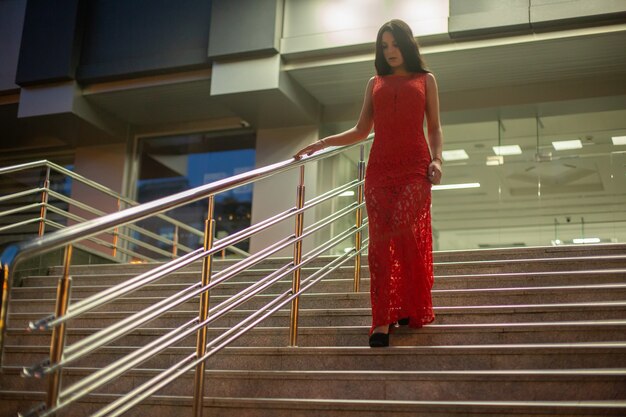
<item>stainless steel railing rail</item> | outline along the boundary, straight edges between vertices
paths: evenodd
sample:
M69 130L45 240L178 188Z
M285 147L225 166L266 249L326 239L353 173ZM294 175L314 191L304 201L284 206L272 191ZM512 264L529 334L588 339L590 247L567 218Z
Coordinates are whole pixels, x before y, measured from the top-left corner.
M137 204L123 197L112 190L49 161L43 160L9 167L0 168L0 176L14 174L24 175L25 171L41 168L45 169L44 177L42 186L29 190L19 192L4 196L0 201L6 204L14 201L16 205L25 197L34 195L42 195L39 203L13 208L0 212L0 217L23 213L27 215L35 209L39 212L39 216L34 218L3 226L1 231L18 230L23 226L35 223L39 223L38 236L44 236L47 225L59 230L66 227L65 223L69 220L79 222L87 220L62 208L60 203L75 207L91 215L100 216L105 213L79 201L52 190L52 176L57 172L65 178L70 178L100 192L116 201L118 209L124 204ZM171 253L137 239L133 243L138 247L144 248L148 253L139 253L126 248L123 242L130 242L130 234L119 233L118 229L107 233L108 238L90 238L89 241L96 243L97 247L92 246L90 250L108 258L117 259L122 254L131 259L146 261L154 261L153 254L159 257L172 257ZM166 245L174 246L174 242L135 225L131 225L130 230ZM54 213L62 220L54 221L50 218L50 213ZM194 229L197 235L202 236L201 232ZM181 251L188 249L182 246ZM111 250L104 253L104 249Z
M44 235L46 226L50 226L58 230L67 226L50 219L49 212L53 213L66 220L70 220L83 223L86 219L76 214L67 211L51 203L51 200L67 204L95 216L102 216L106 213L77 200L57 192L51 188L51 176L56 173L85 185L115 200L118 208L137 206L139 203L123 196L113 190L50 161L41 160L29 163L0 168L0 176L12 174L21 174L28 170L45 169L42 186L6 195L0 197L0 203L6 203L18 201L26 197L41 196L40 202L11 208L0 212L0 218L21 213L26 213L38 210L39 216L10 224L0 227L0 232L6 232L36 223L39 224L38 236ZM174 231L171 239L160 235L137 225L129 225L124 233L117 229L105 233L109 238L88 238L91 242L96 243L98 248L111 250L101 254L116 259L123 255L120 260L129 259L144 261L153 261L157 259L177 257L181 253L187 253L193 250L181 243L179 237L181 232L187 232L201 240L203 236L202 231L195 228L164 214L160 213L156 217L172 227ZM235 247L230 247L225 249L241 256L249 256L247 252ZM145 241L149 239L172 249L168 251ZM141 253L130 249L128 243L139 249L143 249ZM133 232L139 237L137 239L130 236ZM92 246L90 250L99 251Z
M357 178L330 191L306 201L304 197L304 170L306 164L341 153L357 145L330 149L302 160L288 160L167 197L71 226L38 239L8 246L0 258L4 278L0 322L0 350L3 346L12 272L22 259L65 246L66 253L62 276L59 281L55 314L29 324L32 331L52 329L50 359L24 369L24 376L48 377L48 395L46 404L30 411L29 416L51 416L138 365L158 355L187 337L196 334L197 340L195 352L94 414L98 416L117 416L195 367L193 406L194 416L201 416L204 381L205 360L235 340L287 304L291 303L289 346L297 346L299 296L350 259L355 258L354 290L358 291L360 275L360 253L368 247L361 233L368 223L363 217L364 147L362 143ZM92 296L73 303L69 302L71 282L70 273L72 246L81 240L152 216L201 199L209 200L203 247L190 252ZM215 194L290 170L300 168L300 177L295 206L223 239L214 241L213 203ZM201 259L202 264L200 281L70 345L65 346L65 330L68 321L94 309L116 301ZM185 303L197 301L199 297L198 318L186 322L155 340L67 387L61 387L61 375L64 368ZM295 220L295 232L220 271L212 272L213 254L291 218ZM216 305L209 306L209 294L214 288L263 261L272 255L290 246L294 248L293 260ZM272 297L269 302L219 336L208 341L207 327L243 304L253 299L291 274L293 287ZM357 189L356 201L305 227L303 213L353 188ZM348 215L354 215L356 220L353 225L307 253L302 253L302 241ZM301 268L348 238L355 239L352 249L301 281Z
M45 167L62 174L67 177L79 182L91 188L101 192L113 198L118 199L129 207L138 205L139 203L129 198L125 197L113 190L55 163L45 160L42 160L8 167L0 168L0 175L16 172L39 167ZM203 237L202 231L196 229L184 223L163 214L159 214L158 217L172 224L201 238Z

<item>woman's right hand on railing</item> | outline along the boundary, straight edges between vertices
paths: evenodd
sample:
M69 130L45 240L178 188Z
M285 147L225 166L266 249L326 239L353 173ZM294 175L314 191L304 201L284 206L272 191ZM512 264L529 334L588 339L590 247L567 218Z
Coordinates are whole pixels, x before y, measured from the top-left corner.
M323 138L303 148L297 152L293 158L300 159L304 156L309 156L316 152L324 149L328 146L324 138Z

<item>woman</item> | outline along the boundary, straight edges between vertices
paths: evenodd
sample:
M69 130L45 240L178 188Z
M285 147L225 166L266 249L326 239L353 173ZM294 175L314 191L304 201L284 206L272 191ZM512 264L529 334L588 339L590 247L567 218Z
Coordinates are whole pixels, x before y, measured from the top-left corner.
M369 343L371 347L389 346L389 328L397 324L419 328L434 320L431 297L433 281L431 216L431 184L439 184L442 173L442 134L439 117L438 89L434 75L425 68L417 43L408 25L400 20L391 20L382 26L377 35L375 64L377 75L369 80L359 120L355 127L342 133L324 138L300 150L294 157L300 158L330 146L348 145L365 139L375 125L375 135L367 167L364 190L369 222L369 243L368 254L371 282L372 323ZM428 126L428 143L423 132L424 116Z

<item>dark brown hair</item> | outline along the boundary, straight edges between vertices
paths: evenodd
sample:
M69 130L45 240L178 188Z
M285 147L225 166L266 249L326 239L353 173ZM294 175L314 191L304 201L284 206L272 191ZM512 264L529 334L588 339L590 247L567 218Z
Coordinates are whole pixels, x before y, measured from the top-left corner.
M378 32L376 40L376 44L375 67L378 75L388 75L392 73L391 68L384 57L382 45L382 37L384 32L390 32L393 36L401 52L407 71L414 73L421 73L430 72L426 67L420 53L418 44L410 28L404 21L398 19L394 19L382 25Z

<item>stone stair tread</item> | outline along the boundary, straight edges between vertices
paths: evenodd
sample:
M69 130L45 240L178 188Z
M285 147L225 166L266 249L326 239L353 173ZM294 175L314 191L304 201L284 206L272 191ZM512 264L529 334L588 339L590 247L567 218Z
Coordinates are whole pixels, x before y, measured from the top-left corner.
M269 398L252 398L204 397L204 409L209 412L214 408L240 408L259 411L258 417L269 411L286 411L285 415L293 415L293 413L311 411L311 417L323 411L331 412L336 410L343 414L352 411L361 416L374 416L389 412L391 416L397 413L409 413L413 416L429 416L435 413L443 415L456 415L465 416L469 415L482 416L486 413L495 415L509 413L520 414L526 412L536 416L541 411L546 411L542 415L592 415L613 415L622 416L626 408L626 401L615 400L599 401L427 401L379 400L318 399ZM146 406L174 406L177 410L171 415L181 415L180 406L191 407L191 396L170 396L156 395L142 402ZM37 400L44 400L45 392L13 391L0 391L0 398L9 398ZM119 398L119 395L109 394L91 394L88 399L94 403L107 403Z
M582 377L601 376L613 376L626 377L626 368L612 368L610 369L573 369L565 370L557 369L535 370L478 370L436 371L378 370L352 370L348 371L342 370L283 370L279 371L271 370L250 371L246 370L207 370L207 373L214 375L232 375L236 376L246 374L262 376L273 376L279 378L291 377L306 378L312 377L323 378L351 378L378 379L382 376L388 376L403 377L407 376L418 377L442 378L459 377L470 377L475 376L499 378L505 376L540 376L565 377L578 376Z
M266 353L278 352L286 354L318 354L320 350L324 353L351 354L372 354L376 355L380 354L384 355L401 353L402 354L410 354L413 352L447 350L498 350L506 351L515 350L545 350L549 349L556 350L583 349L626 349L626 342L584 342L579 343L511 344L471 345L435 346L391 346L387 349L374 349L367 347L299 347L296 349L288 347L267 348L265 347L237 347L227 348L237 352L244 353L259 351Z
M491 288L452 289L432 290L433 297L440 296L457 296L470 297L476 294L491 294L507 296L532 295L540 295L557 291L558 295L585 292L601 292L611 290L617 291L626 290L626 284L619 283L617 284L606 284L538 287ZM370 294L365 292L353 293L336 292L332 293L305 293L300 296L302 300L324 299L356 300L369 302ZM152 304L166 298L166 296L141 296L134 292L118 299L112 303L124 303L131 302ZM11 303L36 303L41 304L46 303L55 304L55 298L21 298L15 297ZM257 300L274 298L279 294L272 294L262 293L255 296ZM211 300L223 300L233 297L230 295L212 295ZM29 288L28 292L47 290L51 292L57 290L52 287L46 288ZM84 297L72 297L76 301L88 298ZM24 289L18 289L17 293L25 292Z
M435 279L440 278L469 277L478 277L488 275L517 276L538 275L580 274L601 273L606 273L610 274L626 272L626 268L599 268L582 270L580 269L552 271L505 272L491 273L446 274L435 274ZM100 273L91 272L87 273L71 273L72 278L107 277L126 277L131 278L140 274L137 272L112 272ZM239 274L244 275L249 272L253 276L262 273L272 272L276 269L270 268L249 268ZM39 279L43 278L53 280L60 278L62 274L53 274L39 275L35 274L24 278L27 279ZM201 271L180 270L170 273L173 275L198 275ZM351 273L353 270L353 266L340 266L337 272L342 273ZM314 272L320 269L319 267L305 267L300 268L306 272ZM368 265L362 265L362 269L368 270Z
M435 273L437 274L446 269L493 268L499 268L506 267L509 271L517 269L522 266L530 271L539 267L546 268L567 265L578 265L583 264L587 267L595 262L603 265L607 263L613 267L625 268L626 264L626 254L621 254L617 255L606 255L567 257L544 258L501 259L495 260L471 260L440 262L434 262ZM92 271L96 270L105 271L107 267L91 268L92 269L78 268L72 270L71 274L79 274L83 271ZM268 272L275 269L268 267L247 268L247 271ZM186 271L198 272L202 268L198 265L187 266ZM54 267L49 270L52 275L58 275L60 270L58 267ZM141 268L133 268L138 274L147 271L148 267ZM305 266L309 268L313 268L320 263L317 262L312 265ZM352 266L344 266L342 270L352 269ZM109 271L120 269L122 267L112 268L109 266ZM367 265L365 260L363 267L367 270ZM218 271L221 269L218 265L214 270ZM278 261L271 264L274 265L279 265ZM150 266L153 268L158 264L154 264Z
M385 400L305 399L278 398L274 399L264 398L205 398L205 407L227 407L248 409L253 408L261 412L254 416L262 416L265 409L292 412L302 412L311 411L305 415L317 415L321 412L339 411L337 415L349 415L343 413L354 412L354 416L400 415L397 413L419 417L437 415L481 416L490 415L563 415L567 416L578 415L593 416L608 415L622 415L626 409L626 401L474 401L419 401ZM280 416L289 415L281 412ZM546 413L539 414L540 410Z
M573 244L567 245L549 246L514 247L491 249L472 249L450 250L438 251L434 252L439 259L444 258L451 257L455 259L462 257L487 257L491 259L502 258L510 259L517 257L523 257L534 256L536 257L564 255L582 252L586 253L593 252L591 253L599 252L603 254L611 252L618 254L626 253L626 246L622 243L602 243L591 246L587 245L582 246Z
M458 278L472 278L490 276L498 276L515 277L519 276L523 277L530 276L546 276L561 275L565 274L572 275L603 274L613 274L626 273L626 268L609 268L607 269L598 269L582 270L578 269L574 270L548 271L511 272L487 273L452 274L449 275L445 274L441 274L435 275L435 279Z
M474 274L435 276L434 290L453 287L484 288L495 285L509 288L520 285L520 281L531 283L535 286L557 286L563 283L570 285L590 285L594 283L615 284L623 284L626 280L626 270L613 271L596 271L580 274L573 271L565 272ZM100 285L101 289L122 283L123 279L115 279L111 283L112 276L91 275L74 277L73 288L93 288L97 286L91 282L101 283L109 281L109 285ZM171 275L153 284L149 284L144 288L153 288L167 285L171 288L175 288L175 285L188 286L199 281L199 277L194 275L193 280L175 275ZM347 291L353 287L353 277L343 278L334 277L325 279L318 285L339 287ZM24 286L18 288L45 288L52 287L56 280L50 280L46 277L24 278ZM255 284L259 281L247 276L246 280L228 281L222 283L218 286L217 290L234 290ZM369 286L370 278L364 275L361 279L361 287ZM279 281L279 285L291 285L291 278L286 278ZM128 279L135 276L131 275Z
M480 260L465 260L455 261L439 262L435 261L433 265L467 265L478 264L493 263L495 264L512 263L547 262L578 261L601 260L608 260L619 259L626 260L626 254L613 254L609 255L601 255L565 257L553 257L531 258L500 259Z
M626 368L592 368L588 369L536 369L490 370L359 370L234 370L206 369L206 373L214 375L230 375L237 376L246 374L264 376L289 377L323 377L329 375L343 377L381 378L379 376L415 376L434 377L473 376L546 376L562 377L571 376L626 376ZM96 367L76 366L69 366L64 368L64 372L89 374L100 369ZM127 372L131 374L150 374L163 371L163 369L155 368L135 368ZM10 374L22 374L22 366L7 365L3 367L3 373ZM193 370L188 372L193 375Z
M443 324L429 324L419 329L413 329L409 328L398 330L404 332L439 332L455 330L477 330L477 329L505 331L514 329L517 330L544 330L545 328L564 327L587 328L596 326L620 328L626 327L626 320L598 320L594 321L580 321L546 322L500 323ZM330 331L334 329L343 332L348 331L361 332L369 330L369 326L300 326L299 330L303 332L321 333ZM142 327L133 331L139 333L151 333L160 334L174 329L174 327ZM68 327L67 331L70 333L79 334L81 333L90 334L103 329L102 327L76 328ZM269 326L267 327L259 327L251 329L252 332L263 332L286 331L288 327ZM28 329L9 327L6 333L10 334L27 332L33 334L47 334L51 332L32 332ZM208 331L227 331L230 327L209 327Z
M622 307L626 306L626 301L604 301L600 302L590 302L568 303L535 304L500 305L474 306L443 306L439 307L442 311L449 310L494 310L517 309L537 309L541 310L548 309L571 308L596 307ZM437 308L438 307L434 307L436 312Z
M553 309L557 310L564 309L597 308L605 308L626 307L626 301L622 301L606 302L601 302L563 303L541 304L528 304L461 306L433 306L435 313L444 314L449 311L464 312L490 312L496 310L509 310L513 311L524 310L532 310L543 311L547 309ZM361 308L321 309L301 308L299 315L314 315L325 314L336 315L362 313L360 314L371 315L371 308ZM109 311L86 312L85 316L89 315L104 316L111 314L124 317L137 312L135 311L124 311L116 309L117 310ZM44 317L45 313L33 312L9 312L9 319L12 317L32 317L36 319ZM197 309L191 310L181 310L171 311L165 314L184 316L198 314ZM242 310L234 310L231 314L238 314L245 315L250 314L257 310ZM277 311L278 314L288 312L288 308Z
M620 409L626 409L626 400L586 401L413 401L391 400L378 400L374 401L368 400L307 399L279 398L216 398L204 397L211 402L228 401L246 401L262 403L265 402L290 402L333 403L342 402L354 404L380 404L384 403L395 404L442 405L462 405L525 406L533 407L554 406L562 406L575 408L582 407L582 408L599 406ZM172 396L156 395L145 401L148 402L165 402L169 401L178 402L191 400L192 396ZM0 390L0 396L4 395L21 396L37 396L41 397L45 396L45 392L17 391L8 391ZM114 399L119 397L119 395L113 394L91 394L95 397Z
M454 289L446 289L432 290L433 293L468 293L489 291L492 292L510 292L524 290L535 290L539 291L556 290L581 289L587 289L626 288L626 283L617 282L615 283L605 283L599 284L577 285L543 286L517 287L508 287L504 288L500 287L484 288ZM369 293L363 292L356 293L336 292L318 292L310 294L305 293L304 296L369 296ZM12 290L19 292L48 290L56 292L57 286L39 286L37 287L17 287ZM162 287L166 289L173 288L188 288L190 284L180 284L176 283L164 284L161 283L157 284L151 284L145 287L154 288ZM107 289L111 287L107 285L87 285L78 287L82 290L89 289ZM249 284L253 284L257 282L249 282Z
M577 343L584 342L617 341L626 330L626 320L598 321L500 323L452 324L429 325L420 329L400 328L394 333L392 345L397 346L446 345L460 345L502 343ZM312 347L321 346L367 346L369 325L327 326L299 326L299 345ZM232 346L244 346L248 345L271 347L284 346L288 340L289 328L285 324L277 326L258 327L252 329ZM176 324L166 327L141 327L106 344L112 346L132 346L143 341L152 340L175 329ZM7 342L13 344L48 345L51 332L31 332L25 328L12 328L7 330ZM102 331L102 327L67 327L68 344L72 344L83 338ZM233 327L215 326L207 330L210 339L219 336ZM179 342L177 346L195 346L195 335Z
M313 354L317 355L321 353L342 355L346 354L361 355L390 355L434 352L449 350L460 351L464 350L470 352L479 350L510 351L517 350L528 351L551 350L556 352L560 351L579 350L603 350L612 349L618 351L626 349L626 342L617 341L615 342L591 342L569 343L545 343L511 344L460 345L418 346L390 346L384 349L373 349L368 346L346 346L298 347L227 347L222 350L242 354L272 354L279 353L283 355L304 355ZM49 346L31 345L13 345L8 344L4 347L8 351L48 351ZM118 351L138 349L142 346L105 346L98 351ZM196 348L172 346L169 350L189 351Z

